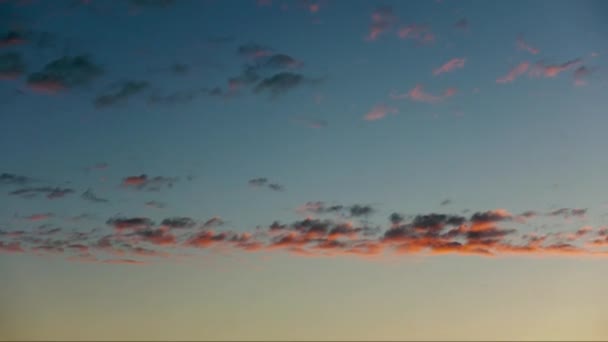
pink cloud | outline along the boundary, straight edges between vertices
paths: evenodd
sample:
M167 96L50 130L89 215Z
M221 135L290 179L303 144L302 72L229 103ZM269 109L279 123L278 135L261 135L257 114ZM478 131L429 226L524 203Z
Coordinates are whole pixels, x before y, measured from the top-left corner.
M6 243L2 241L0 241L0 253L21 253L25 251L23 249L18 242L14 242Z
M534 69L530 71L530 75L537 77L542 76L548 78L553 78L557 76L561 73L570 69L574 67L580 63L582 59L578 58L573 60L572 60L559 64L546 65L542 62L537 63Z
M438 75L442 73L450 72L456 69L464 67L466 60L465 58L454 58L444 64L438 68L436 68L433 72L434 75Z
M49 219L53 217L53 214L49 213L41 213L37 214L33 214L24 218L27 220L36 222L37 221L41 221Z
M437 103L442 101L449 97L453 96L458 92L457 88L452 87L445 90L442 95L434 95L430 93L425 92L422 85L418 84L406 94L390 93L391 98L396 99L401 99L408 98L413 101L429 103Z
M540 50L534 47L533 47L526 42L524 40L521 36L517 38L516 45L519 50L524 50L529 52L534 55L538 54L540 51Z
M506 75L497 79L495 83L507 83L512 82L518 77L526 73L526 72L529 68L530 64L529 62L522 62L515 67Z
M429 25L411 24L410 25L404 26L399 29L397 33L400 39L411 39L416 40L420 42L427 43L431 42L435 40L435 36L431 31Z
M379 7L372 13L371 18L372 22L369 28L369 32L366 37L366 40L371 41L376 40L379 36L392 28L397 19L393 12L391 7Z
M369 121L373 121L383 119L386 115L391 114L397 114L398 112L397 108L387 106L383 104L374 107L364 116L364 120Z
M51 81L41 81L37 82L32 82L28 83L28 88L36 92L47 94L55 94L66 89L64 85L59 82Z

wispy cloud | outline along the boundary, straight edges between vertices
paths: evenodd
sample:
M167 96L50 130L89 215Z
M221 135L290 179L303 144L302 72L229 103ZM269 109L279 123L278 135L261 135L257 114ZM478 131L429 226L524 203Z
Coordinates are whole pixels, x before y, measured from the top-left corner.
M506 75L501 77L496 80L496 83L508 83L512 82L517 78L527 72L530 66L530 62L522 62L509 71Z
M528 52L534 55L539 54L540 50L532 46L525 41L521 35L517 37L516 44L516 45L519 50L523 50Z
M27 198L31 198L35 197L40 194L44 194L49 199L55 199L64 197L75 192L74 190L69 188L51 187L30 187L14 190L8 194Z
M369 31L365 39L369 41L374 41L381 35L385 33L391 29L396 22L397 18L393 11L392 7L384 6L375 9L371 16L371 23L369 27Z
M276 191L282 191L284 190L284 186L277 183L271 182L266 178L264 177L258 177L260 178L255 178L248 181L248 184L253 187L266 187L271 190Z
M27 83L30 88L34 90L53 93L64 89L88 84L102 75L104 71L102 67L92 62L88 56L84 55L74 56L65 56L55 60L45 65L42 70L29 75L27 79Z
M464 68L466 60L465 58L455 58L448 61L441 66L433 70L433 74L437 76L438 75L449 72L453 71L460 68Z
M140 93L149 87L149 83L145 81L128 81L121 84L115 89L107 93L97 96L93 102L96 108L104 108L116 105L117 104L126 102L130 98Z
M365 115L363 119L367 121L374 121L382 119L388 115L391 114L396 114L398 113L398 109L382 104L381 104L374 107L366 114Z
M162 176L150 177L145 174L140 174L142 175L125 177L122 182L122 186L127 188L131 188L139 190L152 191L158 191L164 188L169 188L173 187L174 183L177 182L177 178L167 177Z
M582 62L582 59L576 58L577 59L570 60L560 64L546 64L542 61L535 64L530 73L531 76L540 77L553 78L557 76L561 73L570 69L578 65Z
M408 93L401 94L394 92L390 93L390 97L394 99L403 99L408 98L412 101L430 103L437 103L442 101L457 94L458 90L454 87L448 88L440 95L436 95L426 92L423 85L418 84L412 89Z

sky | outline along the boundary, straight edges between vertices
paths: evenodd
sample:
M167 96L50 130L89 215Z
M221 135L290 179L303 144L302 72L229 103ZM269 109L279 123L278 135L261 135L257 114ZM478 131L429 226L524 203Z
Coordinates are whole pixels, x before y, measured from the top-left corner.
M608 72L608 1L515 1L175 0L0 0L0 273L0 340L607 340L608 217L606 145Z

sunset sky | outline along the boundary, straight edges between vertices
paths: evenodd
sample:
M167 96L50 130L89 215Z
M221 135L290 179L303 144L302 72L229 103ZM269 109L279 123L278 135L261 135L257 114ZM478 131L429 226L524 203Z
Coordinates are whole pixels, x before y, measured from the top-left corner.
M516 1L174 0L0 0L0 273L0 340L21 340L608 340L608 194L608 133L608 1Z

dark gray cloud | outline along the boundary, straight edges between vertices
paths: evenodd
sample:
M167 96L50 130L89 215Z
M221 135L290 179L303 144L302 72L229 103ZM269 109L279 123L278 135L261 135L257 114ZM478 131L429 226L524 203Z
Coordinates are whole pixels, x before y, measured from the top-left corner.
M0 39L0 48L8 47L25 43L27 41L26 37L22 31L12 30L8 30Z
M262 66L267 68L280 69L296 68L302 65L302 63L294 58L288 55L279 53L280 54L275 54L269 57L263 62Z
M269 185L268 183L268 188L274 191L283 191L284 189L284 187L282 185L274 183L270 183Z
M546 214L549 216L561 216L565 218L571 217L572 216L577 217L581 217L585 215L587 211L587 209L577 209L565 208L561 208L556 210L555 210Z
M30 183L34 181L33 179L22 175L20 175L9 173L4 173L0 174L0 185L25 185Z
M41 71L33 73L29 75L27 81L30 86L51 87L49 86L67 88L84 85L88 84L103 74L103 68L92 62L88 56L84 55L74 56L75 57L65 56L47 64Z
M442 201L441 201L440 205L443 206L444 206L448 205L452 203L452 200L450 199L446 199Z
M161 223L161 225L171 228L189 228L194 227L196 223L192 218L186 217L174 217L172 218L168 218L164 219Z
M283 191L285 187L277 183L271 183L267 178L263 177L258 177L260 178L255 178L248 181L248 185L255 187L266 187L274 191Z
M108 93L100 95L93 102L96 108L103 108L115 105L119 103L127 101L129 98L134 96L142 92L149 87L149 83L145 81L128 81L123 83L116 89Z
M248 184L252 186L264 186L268 183L268 179L266 178L261 177L259 178L255 178L248 181Z
M52 199L61 198L67 195L71 194L75 192L74 190L69 188L49 187L31 187L27 188L23 188L13 191L8 194L14 195L26 198L32 198L38 196L36 195L45 194L48 199Z
M9 52L0 54L0 79L11 79L16 78L20 76L25 72L26 68L25 62L23 60L21 54L14 52Z
M361 205L355 204L357 205L354 205L349 208L350 216L354 217L367 216L371 215L375 210L371 206L367 205Z
M248 44L242 45L237 48L237 53L242 56L250 58L255 58L266 57L272 53L272 49L268 48L268 47L252 43Z
M394 225L398 225L402 223L405 219L405 218L402 214L396 213L392 213L389 217L389 221Z
M151 208L162 209L166 207L166 204L158 201L149 201L145 203L146 206Z
M509 214L507 214L501 211L488 211L484 212L476 212L471 216L470 221L474 223L484 223L497 222L509 220L512 218Z
M348 215L351 217L359 217L368 216L374 213L375 209L371 205L356 204L349 206L338 204L328 205L324 202L320 201L315 201L311 202L307 202L296 210L305 213L311 213L319 215L326 214L340 214L345 216Z
M253 92L258 93L268 92L274 97L278 96L287 92L295 88L305 82L305 78L300 74L288 72L282 72L267 78L262 79L255 87Z
M153 225L153 221L148 218L140 217L127 218L121 217L114 217L116 218L111 218L106 221L106 224L111 226L118 230L136 230L148 228Z
M210 228L214 227L221 226L225 223L221 218L216 216L217 217L213 217L202 224L203 228Z
M99 197L91 190L93 189L87 189L81 196L82 199L92 202L97 203L105 203L109 202L109 200Z

